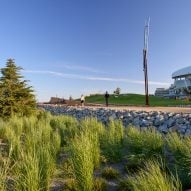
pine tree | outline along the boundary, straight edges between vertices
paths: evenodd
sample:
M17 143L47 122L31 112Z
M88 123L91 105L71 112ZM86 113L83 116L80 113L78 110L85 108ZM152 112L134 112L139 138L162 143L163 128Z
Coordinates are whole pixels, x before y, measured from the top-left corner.
M13 59L8 59L6 65L6 67L1 69L0 71L2 75L0 78L0 116L3 117L10 117L16 114L22 116L26 115L27 116L33 113L36 109L36 102L34 94L32 87L27 85L28 81L24 80L23 81L23 76L19 72L23 69L20 67L16 66L16 65Z

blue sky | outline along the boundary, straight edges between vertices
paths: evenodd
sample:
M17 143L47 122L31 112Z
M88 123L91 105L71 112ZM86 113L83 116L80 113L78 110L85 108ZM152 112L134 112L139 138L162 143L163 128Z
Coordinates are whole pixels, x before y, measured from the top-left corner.
M150 31L148 63L149 83L149 92L152 94L157 87L168 87L168 84L172 83L171 75L175 70L191 65L191 0L26 0L0 0L0 67L4 67L7 59L11 57L15 59L16 64L24 68L23 74L25 77L35 89L38 101L48 101L51 96L55 96L68 98L70 95L75 98L83 94L102 92L108 90L111 94L116 87L122 88L122 92L133 93L144 93L142 56L143 44L143 30L146 18L150 17Z

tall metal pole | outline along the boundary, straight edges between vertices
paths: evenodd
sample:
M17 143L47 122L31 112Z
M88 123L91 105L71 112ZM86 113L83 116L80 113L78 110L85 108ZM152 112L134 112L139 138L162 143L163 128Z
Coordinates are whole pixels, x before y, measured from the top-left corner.
M147 62L148 46L149 29L150 18L144 28L144 42L143 57L143 69L144 73L145 85L145 105L148 106L149 106L149 100L148 85L148 77Z

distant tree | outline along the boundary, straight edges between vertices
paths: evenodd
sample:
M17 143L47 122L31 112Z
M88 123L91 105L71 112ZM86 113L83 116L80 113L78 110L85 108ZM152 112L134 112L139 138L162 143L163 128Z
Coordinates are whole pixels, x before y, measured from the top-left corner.
M14 115L15 114L23 116L32 114L36 109L36 102L34 94L32 87L27 85L28 81L24 80L23 81L23 76L19 72L23 69L20 67L16 66L16 65L13 59L8 59L5 68L0 69L1 74L0 81L0 116L3 117L10 117Z
M118 96L119 94L120 96L121 90L118 86L114 92L114 94Z

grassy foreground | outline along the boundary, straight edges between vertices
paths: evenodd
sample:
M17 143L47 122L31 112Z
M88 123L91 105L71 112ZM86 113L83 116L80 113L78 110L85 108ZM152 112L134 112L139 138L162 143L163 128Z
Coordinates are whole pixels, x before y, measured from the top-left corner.
M169 191L181 191L191 187L191 181L190 177L191 171L191 137L180 137L177 133L172 133L165 136L154 130L154 128L141 131L134 127L124 128L120 121L112 121L106 126L94 119L85 119L80 121L68 116L53 116L48 113L41 113L37 115L29 118L22 118L14 117L7 121L0 120L0 191L47 191L51 190L62 191L107 191L111 190L128 191L146 191L151 190L156 191L160 190ZM111 189L108 185L108 181L115 183L115 187ZM59 188L54 187L59 183Z
M109 104L124 105L131 105L136 106L145 105L145 97L144 95L136 94L122 94L117 97L113 96L115 95L110 95L109 100ZM151 96L149 97L150 101L150 105L153 106L168 106L185 105L190 105L190 101L180 100L171 99L161 98L153 96ZM93 95L91 96L87 96L86 98L86 102L88 103L92 103L105 104L105 100L104 95Z

